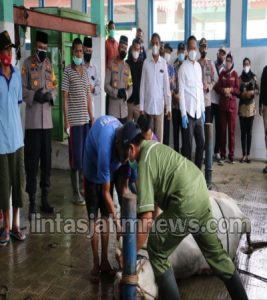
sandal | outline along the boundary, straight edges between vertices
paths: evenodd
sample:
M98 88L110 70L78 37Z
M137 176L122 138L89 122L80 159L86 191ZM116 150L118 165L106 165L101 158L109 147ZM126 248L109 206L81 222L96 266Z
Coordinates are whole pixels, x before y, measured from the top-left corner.
M10 236L16 240L19 241L24 241L26 238L25 234L21 231L10 231Z
M0 246L6 246L10 241L10 233L6 233L8 232L4 230L1 232L0 239Z

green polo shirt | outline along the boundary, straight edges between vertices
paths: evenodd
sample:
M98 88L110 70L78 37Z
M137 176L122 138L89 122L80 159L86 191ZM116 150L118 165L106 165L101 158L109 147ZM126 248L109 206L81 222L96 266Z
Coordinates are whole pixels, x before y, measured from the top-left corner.
M137 212L140 213L154 211L155 207L155 202L164 211L171 206L178 210L180 215L186 217L193 217L202 216L210 206L208 192L203 174L193 163L169 147L153 141L142 141L140 157L138 164L138 203Z

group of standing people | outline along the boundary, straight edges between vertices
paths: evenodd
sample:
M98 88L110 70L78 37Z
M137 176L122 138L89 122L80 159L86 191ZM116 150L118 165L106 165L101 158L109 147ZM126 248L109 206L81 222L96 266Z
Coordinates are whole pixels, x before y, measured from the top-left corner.
M146 54L143 44L143 34L140 28L128 51L128 59L125 60L128 43L128 38L122 35L118 44L115 40L115 24L111 21L108 26L109 30L109 36L106 42L106 67L105 90L109 99L109 105L108 114L114 116L124 123L128 120L137 120L140 115L145 114L152 120L152 129L160 142L169 145L171 119L173 124L173 139L174 149L189 159L192 160L192 146L194 137L196 146L195 155L195 162L198 167L202 166L205 140L203 132L204 124L215 122L215 135L214 158L220 166L227 162L234 163L235 155L235 140L237 116L240 118L242 155L239 161L251 163L250 154L253 122L256 111L255 97L260 93L255 74L251 70L251 62L249 58L243 59L243 71L239 77L234 66L234 58L231 52L227 53L226 49L222 46L218 49L217 58L214 62L207 57L208 43L205 37L201 39L198 46L196 38L192 36L187 40L187 44L179 43L177 49L177 57L172 65L170 61L173 50L169 43L163 44L159 35L155 32L151 38L150 44L152 51L152 56L144 60ZM180 148L180 131L181 135L182 146ZM201 57L197 60L198 50ZM226 149L228 139L228 156ZM112 52L110 46L113 42ZM260 95L264 93L263 87ZM117 82L119 77L122 82ZM114 47L118 49L116 54ZM261 114L263 109L259 108Z
M242 142L245 150L242 161L249 160L250 131L253 119L243 119L255 114L254 97L257 92L256 77L249 69L250 59L244 59L244 70L240 79L236 73L232 54L220 47L215 65L207 58L207 39L201 39L199 51L202 57L197 61L197 39L193 36L188 38L186 46L181 42L178 46L177 59L173 67L169 62L173 48L166 43L161 54L161 38L156 32L151 37L152 58L147 58L142 39L142 31L138 30L129 52L127 62L128 38L122 35L117 45L114 38L115 23L109 22L109 37L106 43L106 68L105 87L109 116L103 116L94 121L93 96L100 92L97 70L91 62L92 52L92 40L86 37L83 42L77 37L72 44L72 63L65 68L61 87L64 105L64 130L69 136L69 153L73 194L73 203L86 206L89 219L96 221L99 210L107 230L101 235L101 262L98 251L99 238L96 233L91 240L94 264L91 274L93 280L98 283L100 274L114 275L114 271L108 260L109 226L106 222L111 215L119 236L121 228L121 220L117 215L112 197L114 184L118 192L120 201L126 190L132 171L138 169L138 216L142 224L137 233L137 250L141 249L147 238L154 218L154 224L162 220L196 218L205 226L212 216L206 184L201 170L204 146L203 126L215 116L218 131L215 155L219 154L222 162L226 157L226 130L228 125L229 141L229 162L234 161L234 141L237 110L236 97L240 97L239 113L243 131ZM19 229L18 212L23 203L24 183L24 168L23 151L25 153L26 189L30 200L29 219L33 218L36 211L37 172L40 163L41 210L47 214L55 211L48 201L48 191L50 184L51 156L51 132L52 126L51 109L56 100L57 83L51 63L47 56L48 36L43 32L37 32L35 53L24 62L21 73L11 63L13 45L7 32L0 33L0 110L1 114L0 131L0 208L4 214L4 227L0 237L1 246L8 244L11 236L21 241L26 237ZM168 259L173 250L189 232L169 232L164 234L149 235L148 250L161 298L167 295L171 299L180 299L178 287ZM248 299L235 267L218 239L217 234L213 232L194 236L209 265L224 282L232 299ZM182 155L180 155L178 132L174 132L176 152L161 143L164 139L164 125L172 119L176 127L182 126ZM23 99L26 103L26 127L24 143L19 108ZM14 217L12 231L9 218L9 202L11 187ZM196 143L195 166L191 161L193 136ZM265 98L261 96L261 112L266 116ZM80 174L84 176L84 199L81 192ZM154 132L158 141L151 141ZM214 90L219 97L213 97ZM164 212L159 215L159 208ZM135 119L139 125L130 120Z
M51 168L52 136L52 108L55 103L58 90L57 80L50 60L47 55L48 49L48 34L41 31L36 31L36 42L33 54L24 61L21 72L12 65L12 49L15 45L11 41L8 31L0 33L0 84L1 88L0 99L1 125L0 136L0 163L1 167L0 182L1 197L0 210L3 214L4 226L0 236L0 245L5 247L10 241L10 237L20 241L25 240L25 234L19 229L19 208L23 206L24 194L26 190L29 200L29 220L35 217L37 210L37 174L40 167L41 212L50 214L55 212L54 208L49 202L49 195ZM100 82L96 67L91 63L92 49L92 38L85 37L83 42L78 38L73 40L72 49L73 58L70 65L65 68L63 75L62 90L64 106L64 130L69 136L69 154L73 195L73 202L78 205L86 205L81 193L84 143L89 128L94 122L92 97L100 93ZM20 114L20 105L23 100L26 104L25 113L25 136L23 137L22 124ZM10 208L10 193L12 189L13 223L11 227L9 214Z

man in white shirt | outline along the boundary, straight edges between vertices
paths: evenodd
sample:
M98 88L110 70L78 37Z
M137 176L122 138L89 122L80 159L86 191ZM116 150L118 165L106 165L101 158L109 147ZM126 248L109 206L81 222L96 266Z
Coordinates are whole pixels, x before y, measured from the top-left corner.
M202 77L202 72L200 64L196 61L197 51L197 41L194 36L190 36L187 41L188 58L180 67L178 76L179 84L180 107L182 119L182 155L191 160L192 154L192 141L194 136L196 145L195 164L201 169L203 160L204 142L204 138L203 129L205 121L205 108L203 88Z
M151 40L152 52L152 58L147 58L144 62L142 73L141 83L140 90L140 112L141 114L145 113L151 116L153 123L153 130L158 138L161 143L163 139L163 126L164 106L165 103L166 107L166 113L170 121L171 117L171 96L167 66L167 64L164 58L160 57L159 52L161 42L160 37L157 33L153 33Z
M91 59L93 51L92 46L92 38L88 37L84 37L83 45L84 55L84 64L86 68L87 72L89 78L91 95L92 95L93 112L94 114L94 100L95 96L99 95L101 91L100 80L98 74L98 72L96 66L92 63Z

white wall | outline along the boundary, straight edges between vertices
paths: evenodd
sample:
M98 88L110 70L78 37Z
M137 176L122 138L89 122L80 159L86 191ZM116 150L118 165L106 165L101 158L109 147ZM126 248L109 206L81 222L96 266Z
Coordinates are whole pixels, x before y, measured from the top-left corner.
M242 0L233 0L231 3L231 13L230 36L230 47L226 50L231 50L233 54L235 63L235 67L238 73L241 74L242 68L242 62L244 57L250 57L252 64L252 70L257 76L259 84L260 82L261 74L264 66L267 65L267 47L260 47L242 48L241 45L242 17ZM258 159L266 159L266 152L264 138L263 120L258 114L258 97L256 98L257 110L257 115L255 118L253 129L253 136L251 152L251 157ZM145 36L144 41L147 47L148 23L148 10L147 12L148 5L147 0L138 0L138 26L144 30ZM236 144L236 148L235 155L238 157L242 155L241 146L239 119L237 119ZM208 57L214 61L216 58L217 49L212 48L208 50ZM174 49L172 56L173 61L176 57L176 49ZM164 35L162 38L164 41Z

